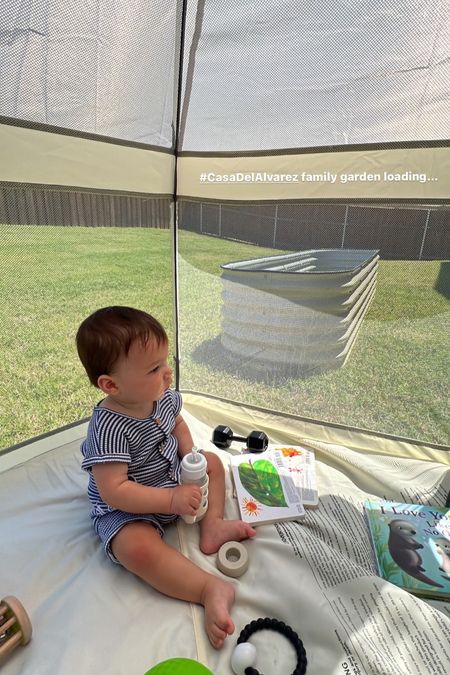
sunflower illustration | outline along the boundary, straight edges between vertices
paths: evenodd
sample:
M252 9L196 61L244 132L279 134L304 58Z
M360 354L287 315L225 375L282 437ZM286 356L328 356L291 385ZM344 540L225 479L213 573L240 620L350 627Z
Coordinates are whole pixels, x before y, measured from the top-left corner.
M242 505L244 510L247 515L254 516L256 517L261 511L261 505L257 502L246 497L242 501Z

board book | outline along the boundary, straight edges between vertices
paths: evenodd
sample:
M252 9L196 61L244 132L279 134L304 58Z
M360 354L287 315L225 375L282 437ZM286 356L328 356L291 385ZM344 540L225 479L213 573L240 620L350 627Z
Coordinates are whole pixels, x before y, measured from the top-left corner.
M315 473L315 462L314 453L298 446L292 447L270 446L264 453L246 453L231 457L230 466L235 488L241 519L255 526L288 520L295 520L303 518L305 514L304 506L318 506L318 497Z
M443 600L450 600L450 508L388 501L367 500L364 506L379 575L388 581L418 596Z
M292 478L295 486L299 489L302 501L305 508L313 508L318 506L319 499L316 475L315 459L315 455L313 451L300 446L271 446L269 450L274 456L277 466L285 467L288 471Z

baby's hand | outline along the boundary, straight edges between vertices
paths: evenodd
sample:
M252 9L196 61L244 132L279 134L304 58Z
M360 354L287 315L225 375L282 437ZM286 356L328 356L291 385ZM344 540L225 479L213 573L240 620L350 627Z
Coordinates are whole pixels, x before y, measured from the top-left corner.
M200 506L202 495L201 489L196 485L180 485L173 489L171 504L172 513L179 515L195 515Z

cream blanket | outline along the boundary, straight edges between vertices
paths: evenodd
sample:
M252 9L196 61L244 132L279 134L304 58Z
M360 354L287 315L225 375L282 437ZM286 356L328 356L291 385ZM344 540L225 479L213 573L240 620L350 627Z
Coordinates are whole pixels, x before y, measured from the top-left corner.
M308 444L316 453L320 506L308 512L305 522L261 526L254 540L245 543L251 559L247 573L234 581L238 597L232 613L237 629L220 652L210 647L203 628L203 608L165 597L105 558L90 524L85 475L80 468L79 445L87 427L83 424L0 457L0 596L16 595L28 610L33 626L33 639L27 647L19 647L1 666L2 675L95 675L141 675L159 662L177 655L199 660L216 675L231 675L230 657L240 630L253 619L270 615L289 623L302 639L308 656L308 675L447 675L450 671L450 604L423 602L377 577L361 505L366 496L443 504L450 489L450 455L445 450L313 424L289 417L186 395L184 415L199 446L212 450L211 431L216 424L228 423L236 433L246 434L253 429L264 429L274 443ZM295 667L293 652L286 641L275 633L259 633L252 638L258 653L257 669L266 675L290 675ZM218 574L214 556L205 556L198 549L198 526L179 523L168 530L166 540L206 570ZM238 516L228 469L229 453L216 450L227 469L226 517Z

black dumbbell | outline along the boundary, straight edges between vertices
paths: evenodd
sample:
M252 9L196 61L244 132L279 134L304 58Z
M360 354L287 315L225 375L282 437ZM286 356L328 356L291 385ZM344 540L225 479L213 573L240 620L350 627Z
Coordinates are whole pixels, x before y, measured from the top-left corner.
M244 442L250 452L262 452L267 449L269 440L266 434L260 431L252 431L247 438L233 435L232 430L227 426L220 425L215 428L213 432L212 442L219 448L225 449L230 447L232 441Z

